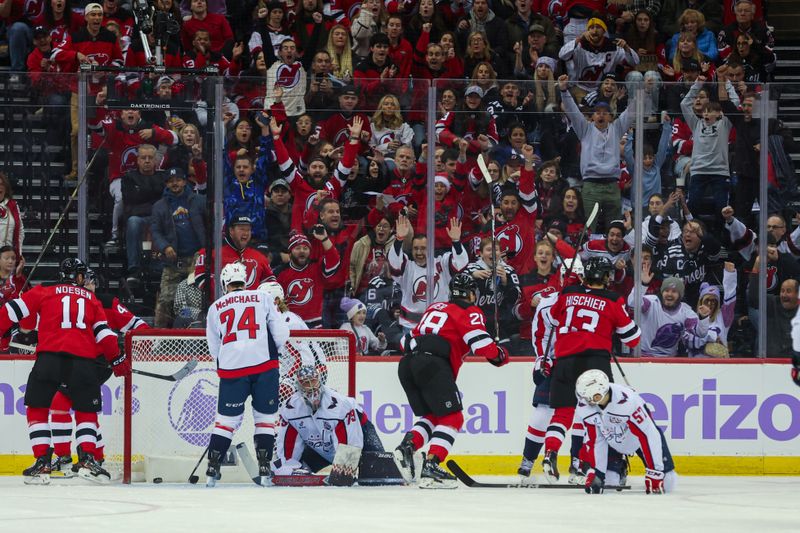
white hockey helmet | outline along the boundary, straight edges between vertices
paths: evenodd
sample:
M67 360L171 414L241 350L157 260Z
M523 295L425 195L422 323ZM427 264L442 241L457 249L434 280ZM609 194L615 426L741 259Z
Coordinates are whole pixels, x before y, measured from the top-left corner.
M604 398L610 387L608 377L602 370L592 369L584 372L577 378L575 389L577 398L584 401L591 405L596 405Z
M258 286L258 290L266 293L274 299L278 297L281 301L285 299L284 292L282 287L279 283L271 281L267 281Z
M571 274L578 276L582 278L584 274L583 264L579 256L576 255L574 258L565 258L562 263L560 271L561 276L563 281L564 276L565 276L570 265L574 262L572 266Z
M223 292L227 294L229 285L237 283L246 284L247 278L247 272L244 264L237 262L227 264L223 267L220 276Z

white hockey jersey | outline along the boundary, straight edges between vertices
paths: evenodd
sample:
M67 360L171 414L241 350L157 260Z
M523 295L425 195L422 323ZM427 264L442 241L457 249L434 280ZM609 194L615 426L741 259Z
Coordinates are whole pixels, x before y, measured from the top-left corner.
M388 257L390 272L393 278L400 286L402 295L401 304L401 315L399 321L401 326L412 329L416 326L429 304L448 301L449 291L448 287L451 277L465 268L469 262L469 258L465 248L459 243L454 244L450 251L435 259L433 295L430 302L426 301L428 297L427 278L427 266L419 266L402 251L402 241L395 241L389 252Z
M305 448L310 448L332 464L338 445L342 443L359 448L363 448L363 432L359 413L355 400L327 387L323 387L320 405L316 412L312 411L311 407L305 400L301 393L297 392L280 408L274 474L279 475L288 475L301 466L300 458Z
M664 466L662 441L660 433L640 396L634 390L622 385L610 383L611 400L605 407L591 406L580 400L576 412L576 421L582 421L585 428L584 448L581 453L581 458L588 461L595 470L605 473L607 469L608 446L625 455L631 455L641 448L646 468L663 472Z
M241 290L228 293L212 303L208 311L206 334L210 354L216 361L219 378L235 378L263 372L278 367L279 350L289 338L290 330L285 319L275 306L271 297L262 291L254 290Z
M598 47L592 47L583 37L580 41L570 40L563 45L559 52L559 58L566 62L567 72L571 80L576 80L578 86L585 90L590 91L597 88L602 77L606 73L614 73L621 64L630 67L636 66L639 62L639 55L632 49L627 51L617 46L614 42L607 39Z
M531 336L536 357L535 369L539 370L546 360L552 361L556 337L556 333L552 333L552 340L549 341L549 352L548 349L548 341L555 325L557 325L550 314L550 309L556 302L559 296L559 292L553 292L542 298L537 306L532 322L532 334Z
M640 325L641 331L641 343L643 355L658 357L668 357L677 355L678 343L686 333L691 333L694 337L704 338L708 332L709 322L708 318L701 320L688 304L682 303L675 309L665 309L657 295L643 295L641 302L642 316ZM635 308L634 291L630 291L627 302L629 307Z

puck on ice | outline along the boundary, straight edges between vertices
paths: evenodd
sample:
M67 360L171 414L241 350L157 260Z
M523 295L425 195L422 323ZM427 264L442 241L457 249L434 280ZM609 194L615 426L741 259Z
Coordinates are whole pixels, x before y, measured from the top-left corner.
M153 483L155 484L159 484L162 483L163 479L161 477L157 477L153 479Z

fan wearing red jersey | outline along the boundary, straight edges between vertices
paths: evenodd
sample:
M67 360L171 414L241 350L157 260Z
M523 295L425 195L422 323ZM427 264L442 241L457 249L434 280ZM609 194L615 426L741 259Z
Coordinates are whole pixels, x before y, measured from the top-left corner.
M95 460L93 454L96 445L97 413L102 407L100 384L97 376L95 358L99 352L109 361L116 376L123 376L129 373L130 365L124 353L120 354L115 335L107 325L106 316L98 299L89 291L82 287L87 266L78 259L69 258L62 261L60 268L60 281L40 285L0 308L0 333L7 331L12 325L31 315L39 314L39 340L36 352L37 358L27 382L25 399L29 432L36 463L22 473L26 484L49 484L52 458L49 419L50 404L63 383L71 393L79 435L78 458L78 475L92 481L107 482L111 477Z
M395 462L406 481L411 482L414 477L414 453L429 442L430 446L420 476L420 488L455 488L457 479L440 467L440 463L445 460L463 423L462 405L456 379L465 356L470 353L484 357L496 367L508 363L508 352L494 342L486 330L484 313L475 305L477 288L475 280L468 274L458 274L449 281L450 301L431 304L415 328L402 340L406 353L398 367L399 378L413 412L419 419L394 452Z
M558 326L555 347L555 364L552 371L550 394L550 407L555 409L545 436L545 448L543 467L546 478L552 483L558 480L557 456L568 427L572 423L576 404L575 385L578 377L587 370L594 369L602 370L608 377L612 375L610 362L613 333L619 335L621 341L630 347L636 346L640 339L640 330L627 313L625 299L606 288L615 268L606 256L595 256L588 259L584 268L584 284L580 286L569 286L564 288L551 309L551 314L554 324Z

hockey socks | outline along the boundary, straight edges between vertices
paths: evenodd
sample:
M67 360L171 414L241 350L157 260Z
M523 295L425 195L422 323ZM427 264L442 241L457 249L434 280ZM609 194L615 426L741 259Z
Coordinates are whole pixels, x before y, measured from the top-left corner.
M72 403L69 398L59 391L54 395L50 408L50 427L52 435L52 443L56 457L71 456L71 446L73 421L70 411L72 407Z
M463 423L463 415L460 411L435 418L436 425L435 425L431 436L429 454L435 456L439 462L443 462L451 450L457 435Z
M420 418L411 429L412 441L415 451L420 449L426 445L430 441L435 425L435 423L431 420L433 416Z
M49 422L49 408L40 408L28 407L26 415L28 423L30 440L34 457L38 458L46 455L51 445L51 432Z
M558 452L566 436L566 430L573 422L575 407L561 407L556 408L545 435L545 453L553 451Z
M88 454L94 454L96 449L98 421L98 416L96 412L85 412L75 411L75 418L76 426L75 437L76 445Z

